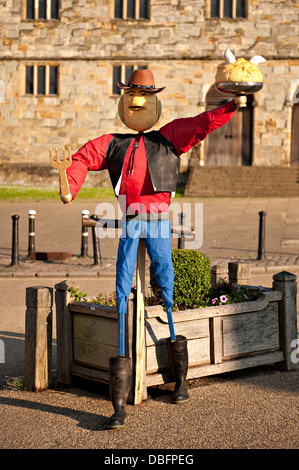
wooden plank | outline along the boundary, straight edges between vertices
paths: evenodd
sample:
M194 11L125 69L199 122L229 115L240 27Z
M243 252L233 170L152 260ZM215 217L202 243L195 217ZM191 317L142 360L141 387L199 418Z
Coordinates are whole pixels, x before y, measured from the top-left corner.
M74 358L74 362L87 365L96 368L105 370L109 370L109 358L118 355L118 347L105 344L101 344L96 342L88 341L74 338L73 349Z
M145 335L144 312L144 299L143 295L145 291L145 246L144 241L140 238L137 256L136 283L136 351L135 374L135 385L134 404L141 404L143 395L145 393L143 389L144 387L143 380L145 372Z
M118 322L109 318L103 317L94 316L83 314L73 313L73 333L74 339L80 339L114 346L118 346Z
M71 378L70 367L72 363L72 345L73 341L72 332L72 320L70 311L68 307L70 300L70 282L64 281L55 285L56 324L57 348L57 381L64 384L70 385L72 381Z
M105 317L118 320L118 315L117 308L112 306L102 305L90 302L85 302L73 301L68 304L69 311L73 312L82 313L86 315L91 315L96 316Z
M189 321L176 323L175 326L176 335L181 335L185 336L188 340L198 338L204 338L210 336L209 325L209 319L202 319L200 320ZM161 341L166 343L166 338L169 337L169 329L168 324L162 323L156 318L150 318L145 320L146 332L146 346L148 347Z
M288 272L284 271L273 276L273 287L280 291L282 293L283 297L279 305L279 320L280 342L280 346L284 353L284 362L282 367L286 370L298 369L299 365L298 361L294 360L294 354L297 343L298 334L297 323L297 281L296 283L297 276Z
M283 353L280 351L275 351L273 352L265 353L237 359L228 361L224 361L220 364L205 365L198 367L190 368L187 375L187 379L211 375L249 368L252 367L276 363L283 360Z
M169 363L166 343L161 342L155 346L147 347L146 350L146 373L151 373L163 370L169 369ZM210 362L210 341L209 337L205 337L207 338L203 338L192 340L188 340L188 346L189 366L197 364L206 364Z
M51 382L52 372L52 309L53 289L41 286L31 287L26 288L26 307L27 305L25 320L25 350L24 373L24 385L34 391L40 391L46 389Z
M210 329L211 333L210 338L211 362L212 363L217 364L222 362L222 319L218 317L214 317L210 319Z
M252 356L223 362L220 364L212 364L189 367L187 376L187 380L195 378L202 377L224 373L236 370L240 370L252 367L276 363L283 361L284 357L282 350L268 353L254 355ZM173 380L172 376L170 372L165 372L161 373L147 374L145 380L146 386L149 387L155 385L172 382Z
M71 374L85 379L98 381L101 382L108 384L109 382L109 371L105 371L98 369L96 369L77 364L72 364L71 369Z
M278 305L272 302L266 309L260 312L254 312L246 314L223 318L223 358L228 357L275 348L279 349L279 333L278 310Z
M162 305L153 305L155 306L145 307L145 318L147 318L156 317L161 315L164 316L165 314L164 310Z
M258 300L254 301L210 307L205 307L198 309L193 309L177 312L173 312L173 317L174 323L182 322L185 321L216 317L233 315L259 311L267 307L270 302L280 300L282 299L282 294L281 292L269 290L269 291L262 292ZM166 313L161 306L146 307L146 318L155 317L159 317L160 321L167 323L167 317Z

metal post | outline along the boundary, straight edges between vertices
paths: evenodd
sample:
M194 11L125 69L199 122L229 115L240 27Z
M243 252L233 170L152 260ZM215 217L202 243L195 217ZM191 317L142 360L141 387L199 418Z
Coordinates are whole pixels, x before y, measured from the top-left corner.
M34 210L30 210L28 211L29 217L29 221L28 228L29 226L28 235L28 257L31 258L33 252L35 252L35 219L36 211Z
M94 225L92 228L93 250L94 256L94 265L97 265L102 264L100 248L99 240L96 235L96 228Z
M82 228L81 247L81 257L87 257L88 255L88 227L83 226L83 222L84 218L87 219L89 215L89 211L87 210L82 210L81 214L82 216Z
M178 249L183 249L184 247L184 243L182 230L181 229L180 237L178 239ZM182 211L180 214L179 212L179 225L180 225L182 229L183 224L184 226L184 221L185 215Z
M15 265L19 264L19 220L20 216L16 214L12 216L13 223L12 232L12 248L11 265Z
M258 260L261 260L265 258L265 222L266 212L264 211L260 211L259 214L260 219L259 222L259 237L258 256Z

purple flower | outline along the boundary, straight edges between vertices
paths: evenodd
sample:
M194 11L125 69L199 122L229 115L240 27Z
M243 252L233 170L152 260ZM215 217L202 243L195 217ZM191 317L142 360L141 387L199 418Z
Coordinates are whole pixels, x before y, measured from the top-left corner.
M218 299L219 298L213 298L211 301L212 304L215 305Z
M222 303L226 303L228 299L227 298L225 295L221 295L223 296L220 296L220 300Z
M249 299L247 295L245 293L244 295L244 299L248 300Z

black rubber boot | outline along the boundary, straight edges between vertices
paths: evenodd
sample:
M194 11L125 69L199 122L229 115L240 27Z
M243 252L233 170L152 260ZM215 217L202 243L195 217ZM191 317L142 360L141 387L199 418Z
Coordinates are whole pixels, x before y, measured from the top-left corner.
M123 427L126 421L127 416L125 410L126 401L130 390L131 382L131 366L130 359L122 356L114 357L109 359L109 383L110 395L115 412L108 421L107 428L112 429L117 429Z
M187 340L184 336L178 335L176 337L176 341L173 341L169 338L167 339L168 355L171 371L174 377L176 384L174 392L172 397L172 401L177 404L183 403L189 400L189 397L186 384L185 383L186 378L188 369L188 359Z

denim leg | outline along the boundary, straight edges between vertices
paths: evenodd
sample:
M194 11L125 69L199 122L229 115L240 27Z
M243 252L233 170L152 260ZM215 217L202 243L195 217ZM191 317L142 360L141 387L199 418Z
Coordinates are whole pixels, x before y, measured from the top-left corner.
M170 331L171 339L175 341L175 336L172 315L173 295L174 273L172 261L171 242L171 231L170 222L166 220L155 222L147 222L147 235L144 239L145 243L152 265L157 283L161 289L164 305L166 307Z
M116 289L117 305L119 316L119 354L124 357L125 354L124 350L125 348L125 324L124 317L127 312L127 303L131 290L136 263L140 232L140 222L130 221L126 223L125 231L126 229L126 236L120 238L119 241L116 269Z
M172 261L171 244L171 236L170 238L171 231L170 224L168 220L155 222L147 222L147 237L144 238L145 243L152 265L155 274L156 280L160 287L162 292L165 307L172 307L174 273Z

